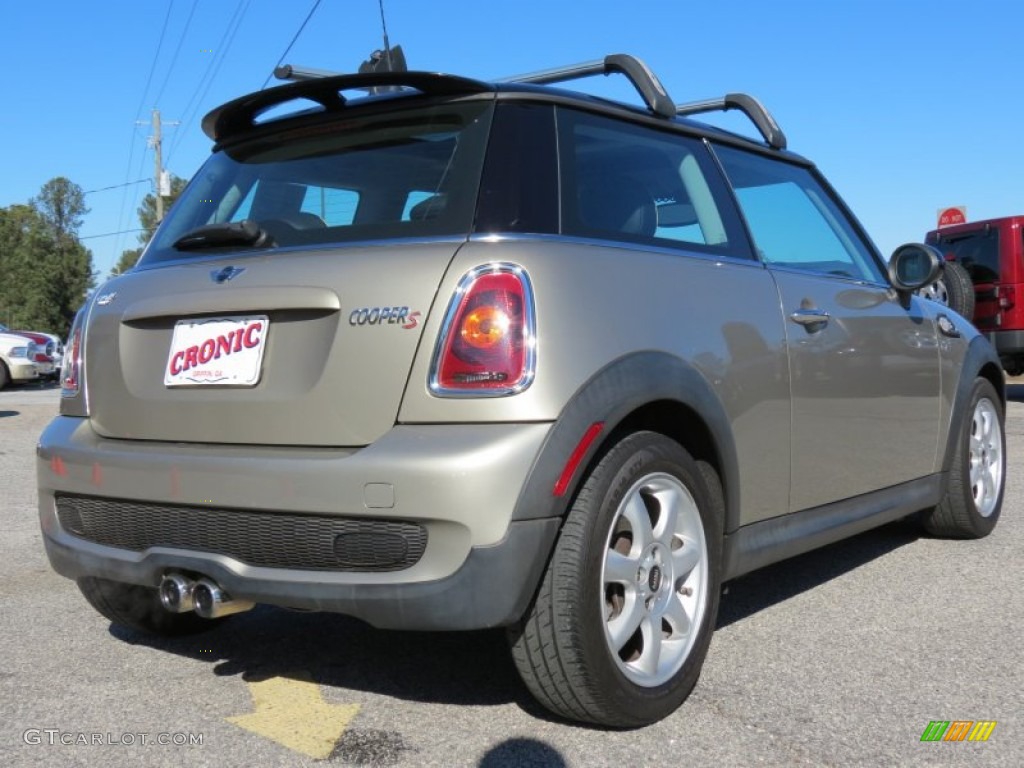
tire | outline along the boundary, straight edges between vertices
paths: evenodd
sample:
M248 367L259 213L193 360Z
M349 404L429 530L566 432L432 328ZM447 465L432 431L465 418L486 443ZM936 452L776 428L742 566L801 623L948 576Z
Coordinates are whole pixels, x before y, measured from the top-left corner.
M588 475L569 513L533 605L522 621L508 632L513 658L526 687L548 710L568 719L616 727L638 727L658 721L676 710L696 684L714 629L719 599L723 514L720 485L711 466L696 462L678 443L654 432L638 432L617 443Z
M994 528L1000 515L1004 492L1006 472L1006 463L1003 407L995 389L987 379L977 378L974 383L959 435L954 447L946 494L941 503L926 513L923 521L926 530L933 535L952 538L980 538L988 535Z
M5 363L0 359L0 390L3 390L11 381L9 372Z
M193 613L172 613L161 606L158 589L92 577L84 577L77 580L78 587L91 606L111 622L148 634L167 637L195 634L215 628L225 617L214 619L204 619Z
M933 283L919 290L918 294L948 307L969 320L973 320L975 305L975 296L973 284L969 275L965 268L956 262L946 261L943 265L942 275Z

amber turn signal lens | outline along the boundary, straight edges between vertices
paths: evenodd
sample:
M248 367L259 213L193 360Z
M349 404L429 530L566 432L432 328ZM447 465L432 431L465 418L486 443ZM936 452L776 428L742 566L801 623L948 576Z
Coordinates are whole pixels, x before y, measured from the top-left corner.
M478 349L489 349L500 343L505 337L509 328L510 320L506 313L496 306L486 305L475 308L467 315L464 321L460 332L463 340L469 345Z

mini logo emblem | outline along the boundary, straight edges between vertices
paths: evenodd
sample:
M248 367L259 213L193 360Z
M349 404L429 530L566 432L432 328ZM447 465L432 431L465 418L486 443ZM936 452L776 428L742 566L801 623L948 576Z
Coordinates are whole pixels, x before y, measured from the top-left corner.
M662 572L659 566L654 566L651 570L649 574L648 584L649 588L652 592L656 592L660 589L662 581Z
M220 284L230 280L244 272L246 268L237 268L233 266L227 266L222 269L210 271L211 278L215 283Z
M113 302L117 295L116 291L106 294L102 295L97 298L97 304L100 306L104 306L108 305Z

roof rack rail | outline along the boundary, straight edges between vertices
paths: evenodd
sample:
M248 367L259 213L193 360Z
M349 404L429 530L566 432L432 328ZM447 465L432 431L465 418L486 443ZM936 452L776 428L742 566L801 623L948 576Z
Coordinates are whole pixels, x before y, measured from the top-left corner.
M620 73L626 76L641 95L649 109L657 115L669 119L676 115L676 107L658 78L640 59L628 54L610 54L602 59L510 77L502 78L497 82L511 82L545 84L557 83L595 75L608 75L614 73Z
M272 73L276 79L288 81L299 81L329 77L339 76L345 73L296 65L286 64L276 66Z
M732 109L739 109L752 121L768 145L774 149L785 150L787 145L786 137L767 109L755 98L749 95L741 93L730 93L721 98L677 105L675 109L675 113L682 116L686 116L715 111L726 111Z

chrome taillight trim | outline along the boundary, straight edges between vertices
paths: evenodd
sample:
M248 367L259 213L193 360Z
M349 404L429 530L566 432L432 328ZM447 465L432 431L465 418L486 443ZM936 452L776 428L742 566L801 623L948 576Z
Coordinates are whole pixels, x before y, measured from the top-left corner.
M483 398L508 396L523 393L532 383L536 374L537 355L536 316L532 284L526 270L520 265L508 262L492 262L477 266L463 275L449 301L440 331L434 345L428 378L428 387L431 394L440 397L463 398ZM439 379L441 357L463 298L468 293L479 278L491 274L511 274L518 279L523 290L524 340L524 360L523 371L518 380L507 387L485 389L475 388L459 388L442 386Z

